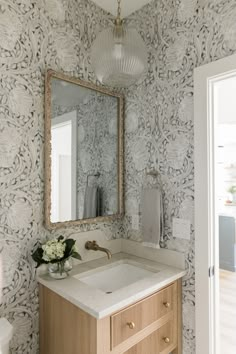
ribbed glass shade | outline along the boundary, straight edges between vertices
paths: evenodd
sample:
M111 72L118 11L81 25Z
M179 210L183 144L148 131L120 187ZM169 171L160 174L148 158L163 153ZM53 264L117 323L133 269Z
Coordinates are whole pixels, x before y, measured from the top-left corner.
M93 69L99 81L105 85L115 87L128 87L136 82L147 68L147 49L141 37L135 29L129 28L127 29L122 26L122 34L120 31L117 36L116 28L109 28L99 33L92 46L91 53L91 61Z

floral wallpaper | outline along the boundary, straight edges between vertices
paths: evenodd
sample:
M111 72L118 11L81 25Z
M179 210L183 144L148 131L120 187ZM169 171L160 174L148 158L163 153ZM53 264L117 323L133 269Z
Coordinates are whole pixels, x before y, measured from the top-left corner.
M162 185L164 196L164 217L165 231L163 247L184 252L188 273L183 282L183 354L195 354L195 330L194 247L194 168L193 157L194 153L193 97L194 93L193 72L194 68L234 53L236 49L236 2L232 0L155 0L150 3L128 18L129 24L137 28L146 43L149 54L149 68L147 74L133 87L126 92L126 162L126 217L124 221L125 237L136 240L142 240L141 232L133 231L131 225L131 215L140 215L140 201L141 189L146 185ZM173 239L172 234L172 217L180 217L191 221L191 240ZM146 175L146 171L155 169L159 172L159 176L156 180Z
M117 188L118 184L117 166L118 138L117 124L118 100L114 97L110 97L96 93L86 100L83 105L80 105L77 111L78 125L78 196L79 216L83 219L84 198L87 180L87 176L99 172L100 176L95 178L89 177L89 186L94 185L99 187L101 195L101 207L102 215L107 215L116 214L118 210Z
M0 0L0 164L0 248L3 261L4 280L3 301L0 307L0 316L6 317L14 326L14 336L11 346L11 354L38 354L38 296L34 265L30 256L32 248L37 240L62 233L66 235L101 227L110 237L123 237L139 240L143 239L141 233L131 229L131 216L139 214L141 188L147 184L151 185L162 182L164 194L165 232L163 247L185 251L188 273L183 283L184 354L195 354L194 306L194 227L193 214L194 210L193 121L193 68L232 54L236 49L236 4L234 0L155 0L129 17L128 21L139 30L146 43L149 53L149 68L146 76L126 92L126 135L125 148L126 170L125 182L126 194L126 216L122 223L118 222L55 231L50 234L43 226L44 161L43 154L44 132L44 72L47 67L65 72L85 80L96 82L90 65L89 50L97 32L111 21L110 17L88 0ZM177 240L172 237L172 216L191 219L191 241ZM156 168L160 173L158 182L146 176L146 169Z
M68 235L94 229L101 228L107 233L108 237L121 237L123 230L121 222L69 228L49 233L43 226L44 158L44 75L46 68L62 71L85 80L96 82L90 66L89 48L97 32L111 21L110 17L90 1L65 0L0 0L0 138L0 249L3 267L3 295L0 307L0 317L5 317L14 325L14 335L11 345L11 354L38 354L38 292L34 264L31 259L31 251L37 240L61 234Z

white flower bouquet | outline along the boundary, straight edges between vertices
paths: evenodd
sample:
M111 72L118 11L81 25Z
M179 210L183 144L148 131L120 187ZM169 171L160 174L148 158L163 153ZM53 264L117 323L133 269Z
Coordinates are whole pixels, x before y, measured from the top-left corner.
M57 239L53 239L48 241L43 245L41 245L33 252L32 256L33 260L37 263L36 267L38 267L42 264L57 263L63 264L64 263L71 257L81 260L81 257L75 245L76 241L72 239L64 239L64 237L60 235Z

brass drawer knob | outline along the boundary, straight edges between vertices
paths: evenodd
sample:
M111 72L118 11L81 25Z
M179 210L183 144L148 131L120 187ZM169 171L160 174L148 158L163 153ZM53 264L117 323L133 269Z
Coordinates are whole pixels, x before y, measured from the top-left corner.
M164 302L163 305L167 308L171 307L170 306L170 303L168 302Z
M170 344L170 339L168 337L164 337L163 340L164 342L168 344L169 342Z
M134 329L135 327L135 323L133 322L128 322L127 325L130 329Z

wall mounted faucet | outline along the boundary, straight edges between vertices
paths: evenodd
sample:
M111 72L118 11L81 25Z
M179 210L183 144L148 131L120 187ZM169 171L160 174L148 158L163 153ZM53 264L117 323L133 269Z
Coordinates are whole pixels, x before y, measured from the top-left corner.
M107 249L99 246L96 241L87 241L85 244L85 248L88 250L101 251L106 253L109 260L110 258L111 260L112 255L110 251Z

